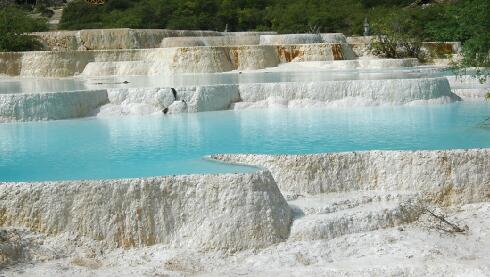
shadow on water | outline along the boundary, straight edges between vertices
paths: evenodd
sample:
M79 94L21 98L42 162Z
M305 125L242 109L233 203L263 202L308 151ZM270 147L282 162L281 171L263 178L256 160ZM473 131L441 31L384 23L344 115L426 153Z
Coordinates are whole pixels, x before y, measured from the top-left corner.
M490 131L490 116L488 117L481 122L478 126L479 128L484 129L488 131Z

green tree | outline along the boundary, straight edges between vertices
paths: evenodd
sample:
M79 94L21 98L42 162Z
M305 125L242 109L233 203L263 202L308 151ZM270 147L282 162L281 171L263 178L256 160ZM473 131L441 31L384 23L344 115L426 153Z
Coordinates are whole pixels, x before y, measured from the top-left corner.
M90 4L83 0L76 0L71 2L64 8L59 27L62 29L72 30L83 29L88 29L110 27L104 25L103 22L104 16L107 16L103 6L96 5Z
M40 19L34 19L30 17L22 10L13 6L7 6L0 9L0 51L25 51L38 50L42 48L42 44L33 36L29 34L30 32L47 30L46 22Z

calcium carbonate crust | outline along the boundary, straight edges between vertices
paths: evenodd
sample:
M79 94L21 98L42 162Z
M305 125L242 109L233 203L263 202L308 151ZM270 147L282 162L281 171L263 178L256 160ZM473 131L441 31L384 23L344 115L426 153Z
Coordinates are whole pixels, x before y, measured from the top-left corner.
M83 117L91 115L93 111L102 105L108 103L107 92L104 90L95 90L91 91L58 92L52 93L18 94L0 94L0 122L21 121L50 120L54 120Z
M225 72L235 70L254 70L277 66L281 63L289 62L342 60L354 58L352 53L345 44L335 43L320 43L318 44L265 45L217 46L189 47L142 49L120 49L85 51L81 50L57 51L11 52L0 53L0 74L28 77L64 77L80 75L89 76L114 75L152 75L182 73L206 73Z
M488 201L490 197L490 149L471 149L469 150L411 151L373 151L302 155L213 155L212 158L222 161L259 166L270 170L282 192L290 194L315 195L324 193L343 192L355 190L412 191L422 192L429 201L445 205L449 205Z
M171 88L118 88L95 91L88 91L32 94L6 94L0 95L0 122L13 121L48 120L83 117L95 114L99 116L116 116L136 114L141 115L147 114L188 113L234 109L263 108L280 106L293 108L304 107L349 106L384 105L411 105L427 103L447 103L460 100L460 98L451 92L447 79L443 78L411 79L367 80L333 81L302 83L296 82L198 86L175 88L176 94L174 97Z
M0 183L0 227L21 227L53 236L66 233L106 243L108 247L138 247L156 244L165 244L170 246L206 250L220 250L231 252L245 249L265 247L288 238L291 219L290 209L269 172L261 171L249 174L196 175L160 177L138 179L28 183Z
M488 226L485 217L489 210L489 149L437 151L377 151L304 155L217 155L212 157L221 161L261 165L270 169L281 188L281 193L268 170L249 174L198 175L119 180L30 183L0 183L0 266L21 262L5 270L6 276L68 273L76 275L148 275L160 274L172 276L209 274L205 276L256 276L308 274L323 276L391 275L424 276L460 274L481 275L488 271ZM442 205L459 205L449 207L446 219L470 230L462 234L445 234L433 229L430 216L421 216L421 211L412 201L432 195L432 200ZM292 212L282 196L295 191L297 196L288 202ZM294 190L304 185L305 190Z

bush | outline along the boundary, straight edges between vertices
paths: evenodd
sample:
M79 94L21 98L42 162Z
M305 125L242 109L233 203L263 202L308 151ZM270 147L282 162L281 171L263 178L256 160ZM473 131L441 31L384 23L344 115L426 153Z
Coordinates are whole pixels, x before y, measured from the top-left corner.
M457 9L453 7L448 10L448 16L455 24L453 34L456 38L463 42L462 53L462 60L455 64L455 69L460 70L469 67L476 67L476 72L475 76L479 78L481 82L485 81L489 75L488 67L490 67L490 1L474 0L463 1L459 4Z
M102 22L103 17L104 13L102 6L89 4L85 1L81 0L71 1L64 9L60 22L59 27L61 29L74 30L81 29L102 28L106 27Z
M371 43L370 48L371 52L376 55L387 58L416 58L422 61L426 61L427 56L423 50L422 52L422 44L423 38L421 37L420 26L418 26L418 22L408 11L403 11L401 12L393 13L377 21L373 22L373 30L377 38Z
M37 38L29 34L30 32L47 30L47 25L45 20L30 18L24 11L13 6L7 6L0 9L0 51L25 51L38 50L42 49L42 44L37 39Z

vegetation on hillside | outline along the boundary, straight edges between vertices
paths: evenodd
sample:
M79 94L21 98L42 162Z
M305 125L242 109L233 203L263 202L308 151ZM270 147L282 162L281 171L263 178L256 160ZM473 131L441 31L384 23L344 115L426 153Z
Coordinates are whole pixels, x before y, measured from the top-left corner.
M61 28L68 29L93 28L115 28L119 27L142 28L197 29L224 30L227 25L229 31L266 30L272 30L284 33L308 32L310 26L320 26L320 32L342 32L348 34L361 34L364 17L369 13L397 9L408 4L412 0L383 0L379 1L369 0L304 0L300 1L292 0L152 0L107 0L104 5L92 5L83 0L75 0L66 7L61 23Z
M42 45L35 37L28 34L31 32L47 30L46 20L30 18L25 11L14 6L6 6L1 8L0 9L0 51L28 51L41 49Z
M431 5L423 8L417 7L410 7L390 12L384 16L376 18L373 22L373 30L377 37L377 43L373 43L373 50L388 58L414 57L424 59L424 54L420 47L422 41L459 41L463 43L462 54L462 60L455 65L460 68L478 67L477 75L482 76L488 75L488 71L479 71L483 68L490 67L490 1L484 0L466 0L444 5Z

